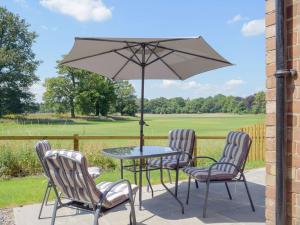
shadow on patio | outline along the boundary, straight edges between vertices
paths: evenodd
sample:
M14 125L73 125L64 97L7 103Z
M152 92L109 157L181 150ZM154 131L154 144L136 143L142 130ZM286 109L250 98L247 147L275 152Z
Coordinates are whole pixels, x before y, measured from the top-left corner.
M190 201L189 205L184 204L185 208L185 214L181 214L179 206L173 198L159 185L154 186L154 197L152 200L150 193L144 192L143 210L140 212L136 206L137 224L153 224L161 225L170 224L174 225L179 224L192 224L196 225L205 224L265 224L265 218L264 214L265 206L265 169L256 169L247 172L246 176L256 209L256 212L252 212L250 206L243 183L233 183L229 184L230 189L232 194L233 200L229 200L224 184L215 184L211 185L208 203L207 218L202 218L202 210L205 186L201 183L198 190L193 183L191 187ZM52 210L51 206L47 207L44 214L45 218L38 221L37 217L39 205L30 205L14 209L16 225L46 225L50 224L50 218ZM82 213L75 215L75 210L65 209L58 211L58 216L56 221L56 225L79 224L92 224L93 216L90 214ZM129 216L128 205L121 205L99 219L99 224L114 225L129 224ZM179 187L179 197L182 202L185 202L187 186L187 182L183 181Z

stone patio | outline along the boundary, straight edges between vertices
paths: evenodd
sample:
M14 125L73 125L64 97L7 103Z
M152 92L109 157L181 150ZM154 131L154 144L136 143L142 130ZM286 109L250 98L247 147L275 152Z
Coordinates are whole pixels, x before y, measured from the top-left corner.
M189 205L185 204L185 214L181 214L180 209L175 200L159 185L154 185L154 198L152 199L150 193L144 191L143 211L138 210L138 206L136 205L137 224L141 225L145 224L158 225L182 225L221 224L265 224L265 218L264 214L265 206L265 169L256 169L246 172L246 176L256 209L256 213L252 213L243 183L230 183L229 186L233 197L232 201L228 199L227 193L224 184L211 184L207 213L207 218L202 218L202 210L205 186L202 183L197 190L193 184L191 187L190 201ZM16 225L49 225L52 212L52 205L45 207L43 215L44 219L38 220L37 217L40 205L35 203L34 205L27 205L23 207L14 208L14 213ZM78 224L83 225L88 224L92 224L93 218L92 214L82 213L76 214L76 211L71 209L59 209L58 216L55 224L59 225ZM129 224L129 209L128 205L120 205L109 212L99 219L99 224L108 225L116 225ZM186 198L187 188L187 181L182 181L179 187L179 197L184 203Z

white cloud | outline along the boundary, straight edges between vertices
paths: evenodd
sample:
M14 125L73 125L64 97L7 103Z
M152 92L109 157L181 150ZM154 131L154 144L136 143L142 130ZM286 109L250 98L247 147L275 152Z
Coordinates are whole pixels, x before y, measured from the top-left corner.
M43 86L43 82L38 82L31 86L30 90L35 96L36 101L40 103L41 102L43 101L43 94L45 91L45 87Z
M227 81L225 84L225 90L231 90L235 88L244 84L245 84L245 81L238 79L234 79Z
M241 31L243 35L247 37L251 36L255 36L259 35L264 34L265 30L265 20L263 19L255 19L257 20L252 20L246 23L244 23Z
M77 20L81 22L90 21L96 21L98 22L111 18L112 14L112 12L110 8L106 7L102 1L103 0L40 0L40 4L45 7L51 10L59 12L66 15L74 17Z
M230 24L245 20L249 20L248 19L247 17L243 17L239 14L236 15L232 18L227 21L227 24Z

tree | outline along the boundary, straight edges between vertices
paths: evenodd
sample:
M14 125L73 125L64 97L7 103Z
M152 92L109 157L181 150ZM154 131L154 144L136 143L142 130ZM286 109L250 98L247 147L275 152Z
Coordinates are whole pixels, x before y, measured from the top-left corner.
M84 114L88 114L93 113L97 116L101 115L106 116L111 109L115 104L116 100L115 87L113 82L104 77L97 74L88 72L85 76L81 76L78 88L78 95L76 99L78 104L79 111Z
M38 77L34 74L40 62L37 60L35 55L32 50L32 46L37 36L35 32L30 32L29 27L30 25L25 22L25 20L14 14L2 7L0 7L0 116L9 113L23 113L31 110L33 105L34 97L29 89L31 85L38 81Z
M259 92L254 95L254 99L252 108L252 112L257 114L258 113L265 113L266 111L266 107L265 94L262 90L261 92Z
M46 90L44 93L43 98L45 105L47 109L50 109L57 113L64 113L70 111L71 105L72 100L73 102L73 86L70 80L64 77L56 77L52 78L49 78L45 80L45 82L44 86Z
M117 112L121 113L121 115L126 115L135 116L135 114L137 111L138 107L136 103L137 99L137 97L135 95L135 90L133 86L127 81L118 81L116 82L115 83L116 105L115 107Z
M79 82L79 79L83 78L83 77L88 75L90 72L84 70L72 68L72 67L65 66L60 64L60 61L58 61L57 64L57 68L58 74L66 80L65 84L68 86L66 88L69 90L64 93L69 95L68 96L64 96L69 100L68 104L72 119L73 118L75 118L75 97L76 97L78 93L77 86Z

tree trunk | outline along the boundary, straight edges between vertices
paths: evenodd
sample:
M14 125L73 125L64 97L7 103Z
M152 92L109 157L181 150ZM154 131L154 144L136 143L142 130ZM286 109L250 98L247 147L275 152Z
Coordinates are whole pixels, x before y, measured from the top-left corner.
M72 99L70 99L71 115L71 118L75 118L75 113L74 100Z
M99 116L100 114L100 109L99 111L100 104L99 106L99 101L97 101L95 105L95 116Z

